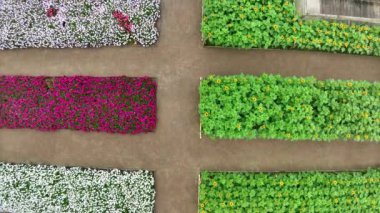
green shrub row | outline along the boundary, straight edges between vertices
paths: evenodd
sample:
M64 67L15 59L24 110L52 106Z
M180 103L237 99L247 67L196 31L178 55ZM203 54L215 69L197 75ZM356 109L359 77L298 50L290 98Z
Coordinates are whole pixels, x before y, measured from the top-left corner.
M369 141L380 141L380 83L372 83L364 81L332 80L319 81L312 77L301 78L297 77L282 77L278 75L272 75L264 74L260 76L242 75L216 76L212 75L202 80L200 86L200 102L199 109L202 132L212 138L239 139L251 139L255 138L297 140L314 140L319 141L342 140Z
M315 50L333 52L369 55L380 56L380 27L354 24L350 25L343 23L333 22L318 20L302 20L298 14L293 0L204 0L203 6L202 33L203 40L206 45L242 48L271 48L292 49Z
M237 213L288 212L380 212L380 170L369 170L362 172L341 172L337 173L317 172L285 173L238 173L216 172L201 172L199 191L199 212L202 213L210 212L214 213L231 212Z

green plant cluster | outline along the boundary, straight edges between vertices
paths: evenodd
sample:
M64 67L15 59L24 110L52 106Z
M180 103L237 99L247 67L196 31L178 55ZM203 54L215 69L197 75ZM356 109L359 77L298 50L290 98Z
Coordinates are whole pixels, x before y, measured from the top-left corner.
M232 212L236 213L287 212L380 212L380 171L370 169L362 172L340 172L336 173L320 172L280 173L251 173L201 172L199 191L199 213L217 213Z
M200 96L200 102L199 109L202 132L212 138L237 139L249 139L258 138L271 139L328 141L334 140L380 141L380 83L372 83L365 81L333 80L318 81L313 77L282 77L278 75L272 75L264 74L260 76L242 75L216 76L212 75L202 80L199 88Z
M298 14L293 0L204 0L203 5L202 34L203 40L206 45L240 48L269 48L292 49L314 50L343 53L380 56L380 27L354 24L348 25L342 22L332 22L324 20L302 20Z

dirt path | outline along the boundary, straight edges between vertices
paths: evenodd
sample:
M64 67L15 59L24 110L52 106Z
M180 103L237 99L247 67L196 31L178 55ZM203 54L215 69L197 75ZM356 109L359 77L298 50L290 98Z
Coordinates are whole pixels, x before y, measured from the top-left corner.
M304 76L313 75L321 79L331 78L380 81L380 58L364 56L341 55L316 52L288 51L246 51L203 48L200 39L201 0L162 0L162 17L160 23L161 36L159 44L152 48L129 47L121 48L79 49L65 49L61 50L35 49L0 52L0 74L52 75L84 75L105 76L116 75L139 76L147 75L158 78L158 127L155 133L143 135L130 136L100 133L84 133L66 130L53 133L40 132L31 130L0 130L0 161L41 163L59 165L110 168L145 169L154 170L156 174L156 213L197 213L197 183L199 170L248 170L255 171L332 169L345 170L380 166L380 144L369 143L339 142L329 143L272 141L266 140L238 141L220 141L216 143L206 139L199 140L199 120L197 112L199 77L213 73L220 74L250 73L257 74L264 72Z

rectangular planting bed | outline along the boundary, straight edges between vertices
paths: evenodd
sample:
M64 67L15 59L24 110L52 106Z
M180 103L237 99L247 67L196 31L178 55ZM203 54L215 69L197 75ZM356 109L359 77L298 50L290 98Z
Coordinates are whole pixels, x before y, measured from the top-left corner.
M200 177L199 194L199 213L218 212L250 212L254 213L265 212L372 212L380 212L380 170L368 169L370 170L359 172L311 172L289 173L260 173L238 172L202 172Z
M160 15L160 0L137 0L129 1L115 0L111 1L89 0L68 0L64 1L52 0L32 0L24 1L0 0L0 49L5 49L39 47L55 48L78 47L84 48L88 47L117 46L132 44L138 44L144 46L149 46L155 43L158 38L158 31L156 23Z
M36 165L16 165L0 163L0 211L3 212L136 212L151 213L154 209L155 194L153 173L148 171L141 170L137 171L103 170L76 168L71 168Z
M212 75L202 80L199 88L200 96L199 110L202 133L212 138L227 139L252 139L257 138L272 139L329 141L333 140L380 141L380 84L363 81L335 80L328 80L320 81L312 77L303 78L299 77L282 77L278 75L272 75L264 74L260 76L247 75L219 76Z
M355 24L348 24L341 22L331 22L324 20L303 20L297 12L294 0L277 0L273 1L251 0L238 0L234 1L226 0L217 1L211 0L203 0L202 38L206 46L216 46L248 49L255 48L262 48L314 50L330 52L380 56L380 27Z
M91 77L85 76L63 77L49 77L41 76L37 77L25 76L0 76L0 128L28 128L49 131L61 129L67 129L87 131L94 131L114 133L127 133L134 134L153 131L156 126L156 83L154 79L145 77L138 78L122 77Z

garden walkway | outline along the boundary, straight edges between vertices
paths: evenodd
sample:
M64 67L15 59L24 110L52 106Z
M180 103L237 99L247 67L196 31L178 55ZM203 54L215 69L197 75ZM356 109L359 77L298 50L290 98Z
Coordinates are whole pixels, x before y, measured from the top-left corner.
M265 72L285 75L314 76L321 79L331 78L380 81L380 59L375 57L334 54L316 52L286 51L277 50L271 51L259 50L247 51L224 49L203 48L200 39L201 0L162 0L161 19L159 25L161 36L158 44L151 48L131 47L91 49L64 49L60 50L36 49L5 51L0 51L0 74L50 75L91 75L102 76L119 75L156 77L158 82L158 122L156 132L134 136L102 133L86 133L65 130L51 133L28 130L0 130L0 161L15 162L27 162L60 165L105 168L140 169L154 170L156 178L156 213L197 213L197 193L198 175L201 170L249 170L253 171L304 170L342 170L361 169L380 166L380 144L370 143L339 142L327 143L305 142L291 142L272 140L232 141L213 141L199 138L199 119L197 111L199 78L213 73L220 74L233 74L242 72L256 74Z

